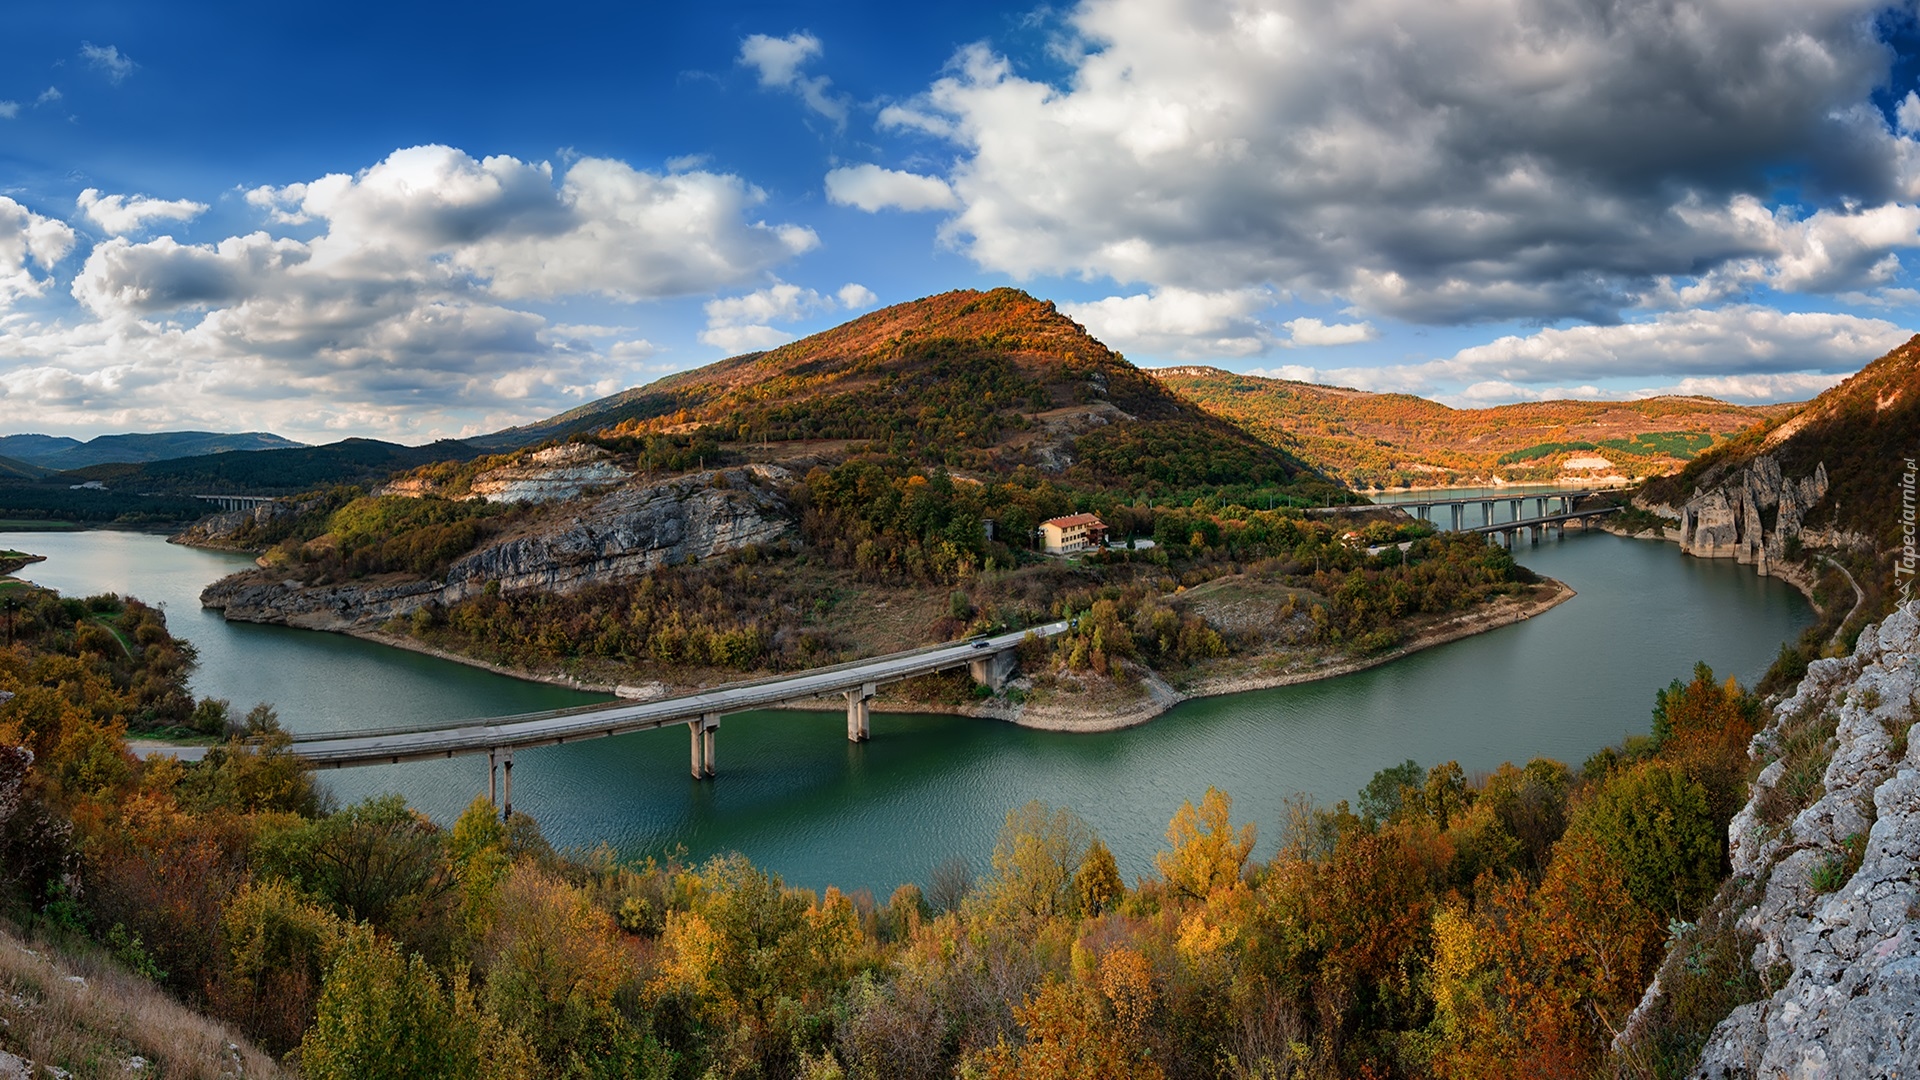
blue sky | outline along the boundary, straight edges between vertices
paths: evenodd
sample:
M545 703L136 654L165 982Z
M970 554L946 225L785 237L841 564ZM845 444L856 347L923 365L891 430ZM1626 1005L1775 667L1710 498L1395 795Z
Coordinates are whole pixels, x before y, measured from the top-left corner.
M1014 284L1052 300L1139 364L1197 363L1472 402L1688 391L1750 401L1806 398L1911 335L1920 298L1909 266L1920 247L1920 131L1912 9L1846 0L1499 0L1090 0L1074 6L775 4L485 6L126 4L15 5L0 73L0 429L77 435L176 428L267 429L311 441L361 434L411 442L494 429L935 291Z

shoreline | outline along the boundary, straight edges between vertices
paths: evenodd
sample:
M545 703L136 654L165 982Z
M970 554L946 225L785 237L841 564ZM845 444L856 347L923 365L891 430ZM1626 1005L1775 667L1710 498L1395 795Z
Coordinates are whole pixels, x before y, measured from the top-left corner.
M1756 564L1730 559L1722 560L1717 558L1711 561L1730 561L1738 565L1755 566L1757 576L1779 580L1788 584L1800 592L1823 619L1828 613L1815 596L1814 590L1815 580L1798 564L1788 563L1778 567L1770 567L1768 572L1760 575ZM1630 532L1620 528L1607 519L1602 519L1599 526L1602 530L1624 538L1680 545L1679 537L1666 535L1670 526L1663 526L1656 536L1648 530ZM1685 551L1682 547L1681 554L1697 559L1709 558Z
M1555 579L1542 577L1541 582L1553 589L1548 596L1522 602L1501 598L1482 609L1461 613L1421 631L1411 641L1376 656L1328 660L1306 670L1264 674L1221 675L1202 677L1186 689L1176 688L1154 674L1147 678L1148 698L1121 711L1070 706L1055 708L1044 706L1023 706L1016 717L1002 717L1020 726L1041 730L1092 734L1125 729L1147 723L1184 701L1265 690L1341 677L1374 668L1429 649L1524 621L1551 609L1579 595L1573 588ZM1246 659L1256 664L1263 658L1257 655ZM962 714L987 715L957 708Z
M1521 601L1505 596L1422 629L1406 643L1372 657L1328 657L1306 669L1260 674L1246 673L1203 676L1186 688L1177 688L1152 671L1142 679L1148 694L1116 709L1105 702L1011 703L1000 697L976 704L946 705L877 697L872 704L873 712L961 715L1004 721L1036 730L1092 734L1120 730L1148 723L1186 700L1258 691L1330 679L1378 667L1425 650L1530 619L1579 595L1558 579L1542 577L1541 584L1551 588L1549 595ZM374 629L347 629L338 632L363 640L526 681L640 702L671 695L676 689L658 682L638 687L585 680L562 672L535 672L468 657L400 635ZM835 699L817 699L819 705L784 706L801 711L835 711L841 704ZM1243 666L1256 666L1278 654L1266 653L1239 658ZM701 687L684 687L679 692L698 692Z

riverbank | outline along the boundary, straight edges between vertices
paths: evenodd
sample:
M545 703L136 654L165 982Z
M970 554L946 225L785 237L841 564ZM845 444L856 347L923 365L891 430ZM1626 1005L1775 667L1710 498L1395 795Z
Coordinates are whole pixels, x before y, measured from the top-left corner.
M31 564L45 561L46 557L14 550L0 551L0 577L11 575Z
M1771 577L1789 584L1804 596L1816 611L1824 618L1828 613L1815 595L1817 575L1808 568L1799 564L1781 561L1769 565L1767 573L1761 576ZM1668 536L1670 527L1662 527L1654 536L1649 530L1629 531L1607 518L1597 520L1602 530L1623 538L1673 543L1677 548L1680 542L1678 536ZM1706 558L1682 550L1682 554L1694 558ZM1739 563L1739 565L1756 565L1751 563Z
M1034 697L1031 678L1017 678L1008 685L1021 693L965 704L930 702L883 691L872 703L873 712L958 715L1000 720L1037 730L1094 734L1144 725L1186 700L1249 692L1330 679L1371 669L1427 649L1527 620L1577 596L1565 583L1546 577L1529 598L1500 597L1483 606L1418 628L1407 642L1376 655L1361 657L1326 651L1270 651L1213 662L1208 671L1191 682L1175 686L1151 670L1131 689L1108 683ZM657 680L637 686L590 681L565 672L520 669L467 656L399 634L367 629L339 631L348 636L513 678L633 700L652 700L678 693L697 692L712 686L671 687ZM838 698L800 701L790 707L804 711L834 711L844 706Z
M1527 620L1573 598L1578 593L1562 582L1548 578L1535 588L1545 592L1526 599L1502 597L1478 609L1456 615L1422 628L1406 643L1369 658L1326 653L1302 666L1300 654L1268 653L1216 662L1213 671L1184 686L1174 686L1153 675L1142 681L1146 696L1127 701L1106 700L1112 695L1090 695L1087 701L1040 701L997 712L981 709L973 715L996 715L1024 727L1053 731L1092 733L1120 730L1147 723L1182 702L1326 680L1378 667L1421 651Z

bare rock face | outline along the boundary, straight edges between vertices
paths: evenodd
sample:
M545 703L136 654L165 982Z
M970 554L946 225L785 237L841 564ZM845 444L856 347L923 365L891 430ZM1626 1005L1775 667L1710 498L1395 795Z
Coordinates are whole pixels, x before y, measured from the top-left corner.
M1862 633L1852 657L1815 661L1793 697L1777 706L1773 723L1755 737L1754 754L1765 753L1787 717L1832 712L1838 719L1822 795L1781 829L1767 827L1756 808L1782 778L1779 762L1760 774L1751 800L1729 825L1734 877L1765 883L1761 898L1741 919L1760 939L1751 962L1756 970L1784 973L1784 986L1770 999L1740 1007L1716 1028L1692 1076L1707 1080L1766 1077L1880 1077L1920 1075L1920 746L1911 737L1920 685L1920 613L1912 604ZM1820 892L1814 884L1816 872L1838 866L1842 847L1851 836L1867 837L1860 868L1834 892Z
M586 444L569 444L536 451L524 462L483 472L473 481L468 498L486 498L495 502L546 502L573 498L591 489L624 482L634 474L613 462L609 453L600 447Z
M249 524L263 529L282 519L296 516L311 505L284 500L276 500L247 509L218 513L198 521L170 541L190 546L221 548L234 546L238 533Z
M643 575L658 567L781 540L791 529L790 516L776 486L789 476L771 465L750 467L704 472L653 485L628 485L583 501L571 517L550 517L470 553L451 565L443 579L391 578L317 586L288 578L285 570L262 569L237 574L209 586L201 596L203 606L222 610L228 620L276 623L314 629L347 630L372 626L430 604L459 602L496 585L503 594L532 591L571 592L594 585Z
M1827 494L1829 483L1823 463L1812 474L1797 481L1786 479L1773 455L1762 455L1746 465L1719 486L1696 494L1677 510L1682 551L1705 558L1732 558L1741 563L1755 565L1763 576L1769 573L1769 565L1785 559L1787 541L1802 534L1804 515Z

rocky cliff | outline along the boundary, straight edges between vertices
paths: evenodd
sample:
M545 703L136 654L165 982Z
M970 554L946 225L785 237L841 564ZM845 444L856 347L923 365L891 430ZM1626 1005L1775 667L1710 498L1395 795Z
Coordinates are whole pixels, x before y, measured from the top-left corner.
M1702 488L1678 507L1636 500L1638 505L1677 522L1680 546L1686 553L1707 558L1732 558L1740 563L1755 565L1763 577L1788 560L1788 542L1803 535L1805 514L1825 497L1830 485L1824 464L1817 465L1812 473L1795 481L1786 477L1774 455L1762 455L1735 469L1716 486Z
M397 576L322 585L305 583L285 570L264 568L233 575L208 587L200 598L205 607L222 610L228 620L276 623L314 629L341 630L365 629L429 604L458 602L496 585L504 593L538 590L564 592L645 574L658 566L698 559L784 538L792 523L777 486L788 479L785 471L768 465L695 473L658 484L631 484L580 500L571 513L551 513L454 561L440 580Z
M634 476L633 471L618 464L606 449L590 444L565 444L531 452L522 459L479 472L458 497L508 503L540 503L572 499L590 491L626 482ZM433 479L413 474L382 486L375 494L414 497L446 494Z
M1910 740L1920 688L1920 611L1912 604L1862 633L1851 657L1814 661L1794 696L1776 706L1771 724L1755 737L1751 750L1757 760L1779 757L1759 775L1748 804L1729 826L1734 888L1750 889L1757 898L1740 918L1740 925L1759 938L1750 962L1778 991L1767 999L1740 1007L1716 1027L1693 1075L1706 1080L1758 1077L1875 1077L1920 1075L1920 833L1920 746ZM1826 731L1831 724L1830 755L1811 805L1795 807L1795 764L1784 744Z

